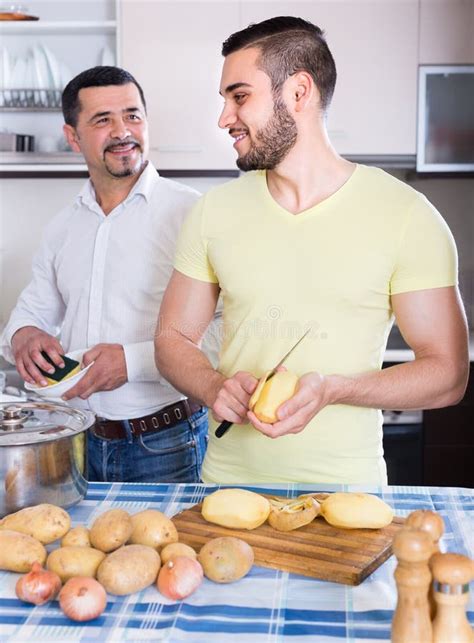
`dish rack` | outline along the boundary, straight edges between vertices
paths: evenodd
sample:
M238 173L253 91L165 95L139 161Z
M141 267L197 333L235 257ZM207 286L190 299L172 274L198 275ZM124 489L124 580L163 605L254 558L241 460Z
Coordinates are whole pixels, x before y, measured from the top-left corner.
M61 111L61 90L53 89L23 88L21 89L0 89L0 111Z

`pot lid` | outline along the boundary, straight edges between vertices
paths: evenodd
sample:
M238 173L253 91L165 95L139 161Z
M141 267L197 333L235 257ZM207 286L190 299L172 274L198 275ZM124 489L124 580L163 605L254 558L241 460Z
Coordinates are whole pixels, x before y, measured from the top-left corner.
M71 437L89 428L94 423L95 415L88 411L81 411L60 403L46 402L19 401L14 403L0 403L0 446L16 446L54 441L64 437Z

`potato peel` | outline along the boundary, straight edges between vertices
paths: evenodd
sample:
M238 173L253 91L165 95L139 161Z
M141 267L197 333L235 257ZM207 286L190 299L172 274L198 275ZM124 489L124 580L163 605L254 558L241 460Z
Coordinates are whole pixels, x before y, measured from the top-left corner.
M301 496L292 500L283 500L280 498L270 498L271 510L268 519L268 523L275 529L279 531L292 531L310 523L319 514L320 506L318 502L311 496Z

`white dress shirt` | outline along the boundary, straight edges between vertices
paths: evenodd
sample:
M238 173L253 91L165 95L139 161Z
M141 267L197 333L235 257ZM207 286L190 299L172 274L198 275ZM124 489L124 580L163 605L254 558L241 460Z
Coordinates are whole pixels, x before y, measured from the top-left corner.
M176 240L184 218L200 195L195 190L159 176L150 161L127 198L106 216L97 202L92 182L88 180L72 205L60 212L47 226L40 248L33 261L33 279L21 294L5 329L2 343L10 347L13 334L23 326L36 326L54 336L58 335L65 351L90 348L99 343L118 343L123 344L129 381L115 390L94 393L88 400L73 399L72 406L88 408L98 415L110 419L135 418L149 414L184 397L161 377L155 365L153 340L160 304L172 271ZM4 356L11 359L8 349Z

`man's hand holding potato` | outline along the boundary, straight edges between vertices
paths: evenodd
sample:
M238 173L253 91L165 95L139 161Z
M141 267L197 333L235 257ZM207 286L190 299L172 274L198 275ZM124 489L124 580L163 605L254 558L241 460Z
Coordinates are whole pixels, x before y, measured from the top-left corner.
M269 437L276 438L284 435L297 433L301 432L315 415L331 402L328 389L327 378L316 372L311 372L302 376L299 380L296 393L279 407L277 411L278 422L271 424L261 422L252 411L248 411L247 417L255 428Z

